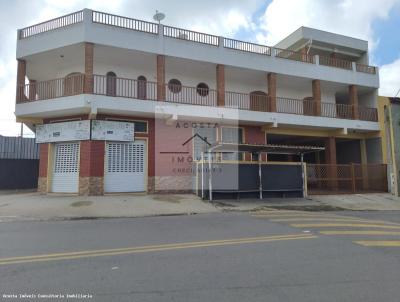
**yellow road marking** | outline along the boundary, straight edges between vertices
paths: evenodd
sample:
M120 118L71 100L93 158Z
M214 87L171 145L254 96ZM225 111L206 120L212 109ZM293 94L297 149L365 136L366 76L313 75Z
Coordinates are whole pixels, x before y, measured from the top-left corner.
M327 223L313 224L305 223L303 224L292 224L289 226L300 228L307 228L328 227L348 227L369 228L379 228L396 229L400 229L400 225L392 225L372 224L351 223Z
M308 218L304 218L300 217L302 218L286 218L270 219L271 222L284 222L305 221L322 221L343 222L347 222L374 223L394 225L399 225L400 227L400 224L392 222L387 221L375 220L369 220L350 217L351 218L335 218L337 217L331 218L312 218L306 217Z
M196 242L182 243L173 244L153 245L138 247L133 247L117 249L108 249L65 253L58 253L43 255L24 256L0 259L0 265L15 264L19 263L51 261L60 260L75 259L89 257L109 256L116 255L139 253L173 250L181 249L229 245L264 242L294 240L318 238L316 237L318 236L301 234L294 234L290 235L280 235L261 237L256 237L236 239L220 240Z
M346 231L340 231L322 230L324 231L319 231L320 234L329 235L391 235L400 236L400 232L396 231Z
M400 247L400 241L353 241L356 243L365 246L382 247Z

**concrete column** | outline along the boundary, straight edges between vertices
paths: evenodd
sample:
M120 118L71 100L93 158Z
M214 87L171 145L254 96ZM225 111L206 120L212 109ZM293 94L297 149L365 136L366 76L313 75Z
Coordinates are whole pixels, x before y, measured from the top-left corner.
M29 100L32 101L36 99L36 80L31 80L30 78L29 83Z
M320 116L321 114L321 89L320 80L313 80L312 83L312 95L315 106L314 114L317 116Z
M93 141L89 140L87 141L81 141L80 154L79 184L79 195L102 195L104 191L103 185L104 173L104 165L105 145L105 141Z
M84 49L84 57L85 71L84 88L84 92L88 94L93 93L93 62L94 48L94 44L92 43L85 42Z
M26 71L26 61L18 58L17 63L17 69L16 98L16 103L22 102L26 100L26 97L24 93L25 91L25 86L24 88L25 83Z
M217 106L225 107L225 66L217 63L216 70L217 98Z
M358 100L358 91L357 86L353 85L349 85L349 104L352 105L352 115L353 119L359 119Z
M268 91L269 103L269 111L272 112L276 112L277 110L276 90L277 88L276 73L268 73L267 76Z
M165 73L165 56L163 55L157 55L156 78L157 76L157 100L160 101L165 101L166 96L166 92Z

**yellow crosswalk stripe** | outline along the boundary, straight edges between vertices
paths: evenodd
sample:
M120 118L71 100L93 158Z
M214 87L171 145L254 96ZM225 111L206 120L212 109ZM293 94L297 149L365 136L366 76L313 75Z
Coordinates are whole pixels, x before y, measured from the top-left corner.
M353 242L364 246L375 247L400 247L400 241L355 241Z
M365 231L359 231L357 230L353 231L345 230L341 231L333 230L323 230L318 232L321 234L326 235L385 235L396 236L400 236L400 232L398 231L378 231L374 230L370 231L371 230Z
M313 218L307 217L305 218L302 217L298 218L286 218L270 219L271 222L282 222L311 221L320 221L341 222L349 222L368 223L372 223L377 224L375 223L393 225L399 225L400 227L400 224L392 222L377 220L367 220L354 217L348 217L335 218L337 217L329 218L326 217L322 218Z
M298 224L290 224L290 226L300 228L308 228L329 227L345 227L366 228L379 228L396 229L400 229L400 225L393 225L373 224L352 223L318 223L314 224L310 223L302 223Z

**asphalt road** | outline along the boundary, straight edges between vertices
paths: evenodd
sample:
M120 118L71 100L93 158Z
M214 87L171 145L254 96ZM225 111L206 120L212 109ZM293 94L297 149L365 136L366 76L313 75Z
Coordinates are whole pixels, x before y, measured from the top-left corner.
M205 214L204 215L73 221L24 222L0 222L0 301L42 301L38 295L88 295L91 299L78 299L86 301L294 301L314 302L335 301L345 302L367 301L400 301L400 212L358 212L312 213L278 211L274 212ZM31 298L21 299L20 294L28 294Z

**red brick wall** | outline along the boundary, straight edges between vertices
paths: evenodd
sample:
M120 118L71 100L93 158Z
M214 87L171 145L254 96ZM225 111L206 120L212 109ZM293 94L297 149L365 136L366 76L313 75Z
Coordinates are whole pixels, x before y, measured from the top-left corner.
M80 148L80 177L104 177L104 165L105 145L105 141L81 141Z
M217 105L223 107L225 104L225 70L224 65L222 65L218 64L216 67L216 72L217 92Z
M39 159L39 177L47 177L48 163L48 154L49 144L45 143L47 144L40 144Z
M262 131L260 126L244 126L243 125L245 134L244 135L244 139L245 139L244 143L249 144L263 145L266 144L266 136L264 131ZM247 153L245 157L245 160L251 160L251 156ZM265 160L265 156L263 155L261 160Z

